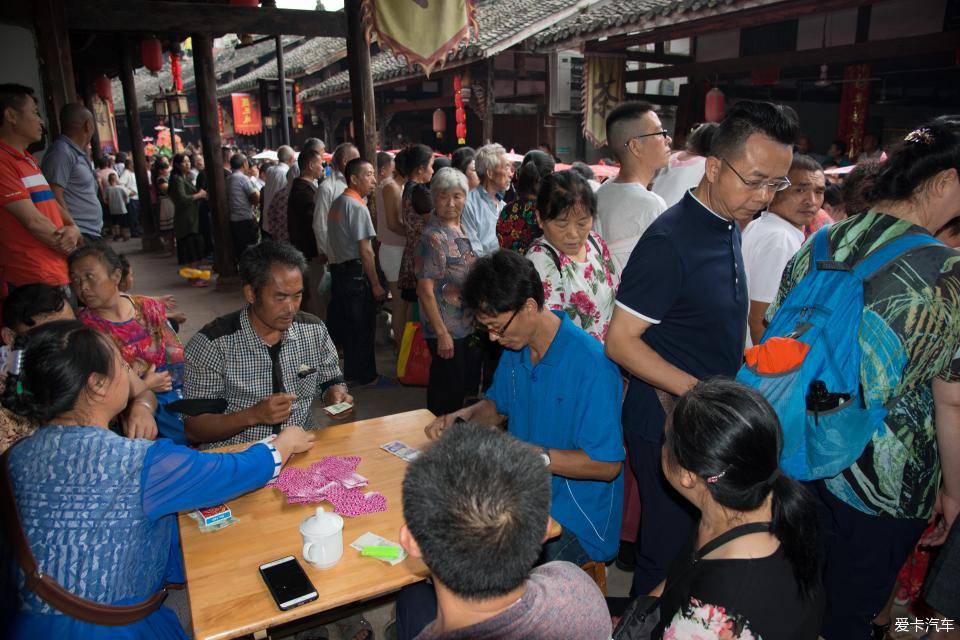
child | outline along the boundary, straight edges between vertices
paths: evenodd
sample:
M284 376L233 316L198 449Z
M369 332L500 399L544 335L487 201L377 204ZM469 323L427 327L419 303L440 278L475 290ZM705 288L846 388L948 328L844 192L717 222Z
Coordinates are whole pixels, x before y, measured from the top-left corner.
M127 222L127 204L129 200L129 194L127 189L119 184L119 178L114 172L108 175L108 186L105 192L108 205L111 216L111 229L114 241L118 240L127 241L130 237L129 226Z

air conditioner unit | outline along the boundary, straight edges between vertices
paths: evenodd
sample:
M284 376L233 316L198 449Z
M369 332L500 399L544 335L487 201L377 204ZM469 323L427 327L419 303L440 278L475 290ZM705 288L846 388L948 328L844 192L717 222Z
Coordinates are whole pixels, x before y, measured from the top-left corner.
M550 94L549 109L551 115L578 113L582 111L581 100L583 77L583 56L577 51L558 51L550 53L549 81L550 85Z

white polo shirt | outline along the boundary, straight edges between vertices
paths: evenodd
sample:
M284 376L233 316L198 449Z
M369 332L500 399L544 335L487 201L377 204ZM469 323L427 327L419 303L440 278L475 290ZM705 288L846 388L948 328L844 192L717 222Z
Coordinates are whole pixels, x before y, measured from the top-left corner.
M607 244L618 271L622 273L634 248L647 228L668 207L662 197L650 191L641 184L631 183L620 183L610 178L597 189L597 214L594 224L594 230L598 232Z

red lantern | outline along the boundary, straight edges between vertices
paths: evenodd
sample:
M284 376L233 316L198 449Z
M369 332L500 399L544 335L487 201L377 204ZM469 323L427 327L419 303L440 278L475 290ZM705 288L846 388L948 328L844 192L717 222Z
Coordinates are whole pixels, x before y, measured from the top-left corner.
M462 79L460 75L454 77L453 83L454 87L455 92L459 94L462 89Z
M104 102L112 103L112 84L109 78L104 75L102 75L95 80L95 87L96 93Z
M457 92L456 94L455 92L455 105L458 110L463 109L464 105L461 93Z
M153 73L159 72L163 68L162 45L159 39L152 37L142 41L141 46L141 53L144 66Z
M465 111L461 108L456 110L456 122L459 124L466 124L466 115Z
M722 91L714 87L706 94L705 105L705 120L708 122L720 122L723 118L725 114L725 97Z
M433 113L433 130L436 134L438 139L443 137L443 134L446 129L446 113L441 109L437 108Z
M183 88L181 65L179 55L172 52L169 55L171 66L171 73L174 83L174 87L177 92L181 92Z
M458 123L456 126L456 133L458 140L459 144L465 144L465 140L467 132L466 125L465 123Z

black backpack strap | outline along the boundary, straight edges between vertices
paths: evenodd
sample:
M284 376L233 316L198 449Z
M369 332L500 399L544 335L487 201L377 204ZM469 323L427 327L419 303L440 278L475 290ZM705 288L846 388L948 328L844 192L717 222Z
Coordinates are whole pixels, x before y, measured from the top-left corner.
M771 528L771 522L758 522L741 525L733 528L711 540L705 544L698 550L694 553L694 562L697 562L710 553L727 543L737 538L747 535L758 533L770 532Z

